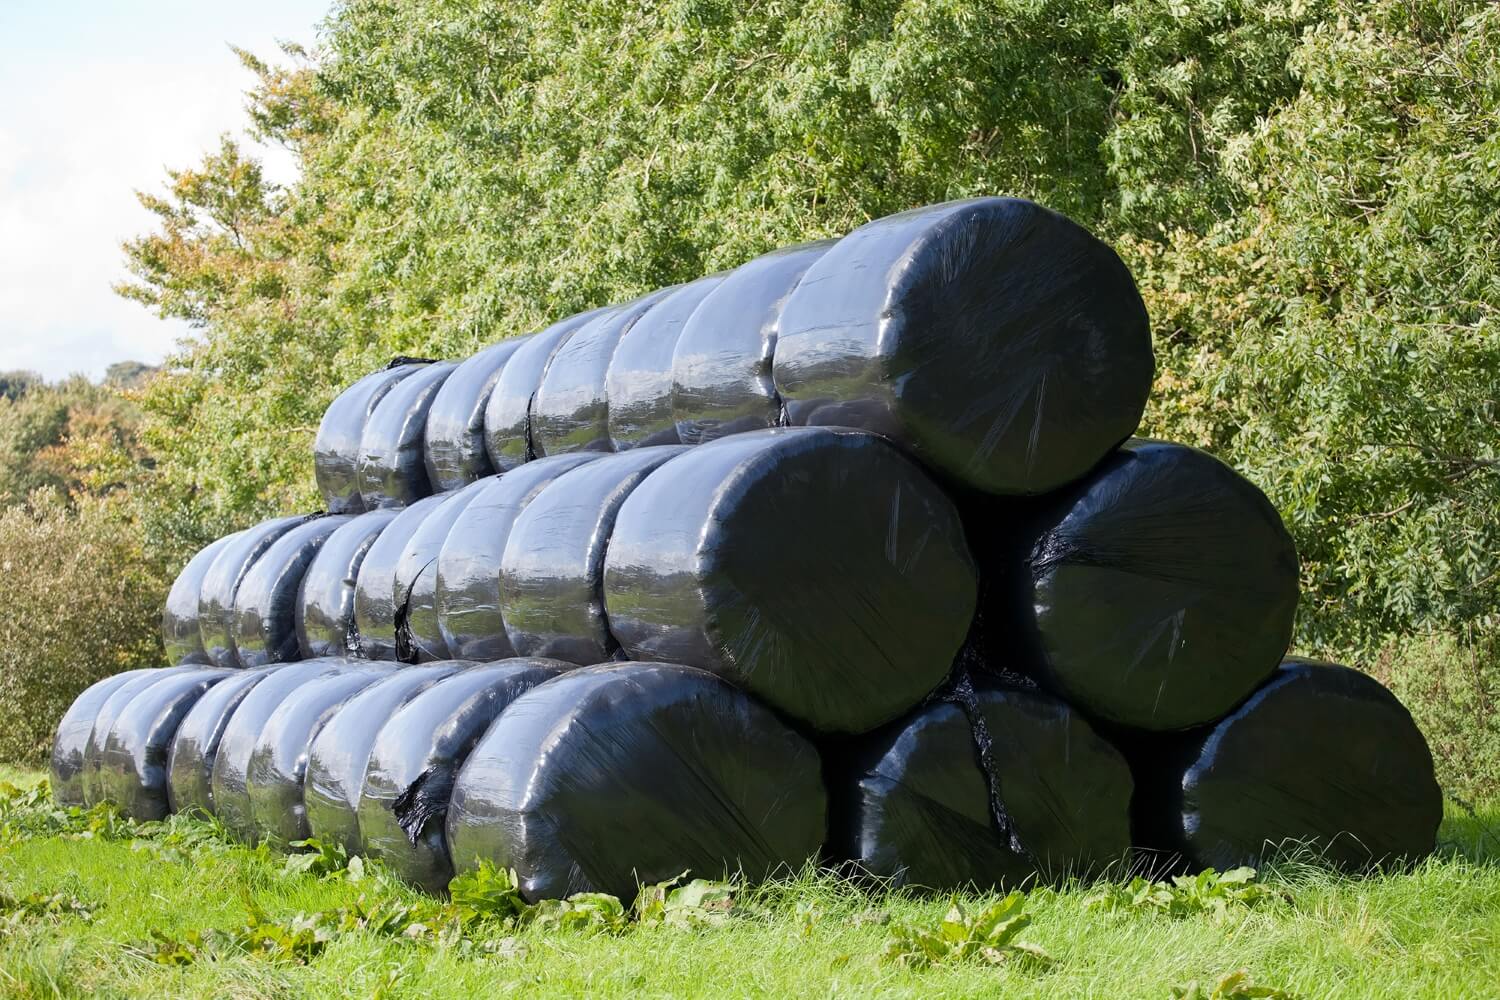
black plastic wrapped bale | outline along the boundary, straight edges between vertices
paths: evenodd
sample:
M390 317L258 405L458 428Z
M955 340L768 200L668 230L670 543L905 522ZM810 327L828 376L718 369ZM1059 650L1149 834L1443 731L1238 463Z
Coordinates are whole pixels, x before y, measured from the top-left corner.
M430 662L449 658L449 651L439 625L436 598L437 563L440 552L456 520L489 483L475 482L447 496L421 523L406 544L396 564L394 576L397 658L407 662Z
M496 660L517 655L505 630L499 584L501 561L516 517L544 487L566 472L601 457L601 452L581 452L537 459L485 483L479 495L470 502L449 531L439 555L435 585L439 627L446 647L452 655L480 661Z
M541 490L515 519L501 560L499 585L504 627L516 655L550 657L582 665L615 659L620 645L612 636L606 616L603 589L605 554L617 513L631 492L657 468L687 450L681 445L640 448L605 458L565 473Z
M663 289L608 310L578 328L555 352L533 399L530 412L530 444L534 457L584 451L612 452L609 424L606 382L611 360L622 337L642 318L674 290Z
M230 669L206 667L181 672L161 678L138 693L123 707L106 734L101 747L99 780L102 798L114 804L123 816L140 821L163 820L170 812L168 770L168 758L178 725L204 693L233 673Z
M358 468L359 488L367 508L407 506L432 493L435 489L429 480L425 457L425 429L428 412L439 389L457 366L451 362L438 362L428 365L391 388L370 414L361 437Z
M715 273L671 290L621 335L609 363L605 385L606 412L610 450L623 451L634 447L676 444L680 442L672 412L672 357L685 323L712 290L724 280L724 275Z
M454 781L469 752L499 714L521 693L573 666L560 661L516 658L469 667L423 691L395 712L380 729L369 755L358 803L358 828L366 854L383 862L404 880L436 894L445 890L454 874L447 850L446 818Z
M1133 783L1126 759L1075 711L1054 696L1012 684L982 679L972 688L973 702L934 701L859 741L830 793L834 806L834 841L838 852L872 874L926 889L1017 887L1031 879L1058 880L1068 876L1089 877L1128 857L1131 840L1130 813ZM990 774L994 776L998 811L991 797ZM983 728L971 725L969 713L974 711ZM982 762L981 744L990 759L988 771Z
M1067 218L1022 199L984 198L935 205L873 221L849 234L811 265L783 308L773 368L776 385L793 424L841 425L874 431L897 441L927 465L981 491L1005 494L1043 494L1083 475L1138 427L1153 379L1154 364L1148 316L1130 274L1114 251Z
M201 696L182 719L172 740L167 762L167 793L171 812L199 811L211 815L214 811L211 780L214 761L225 730L236 709L255 686L285 665L277 665L241 671L221 680Z
M726 276L706 297L684 326L671 356L672 410L681 443L696 445L730 434L774 426L780 422L781 401L774 384L772 367L782 308L808 267L835 243L829 240L781 249L747 262Z
M232 623L237 666L251 667L299 659L302 655L296 628L301 582L322 546L335 530L352 519L349 515L331 515L311 519L282 534L255 562L245 574L236 593Z
M169 665L190 664L208 664L210 660L204 646L199 621L199 603L201 586L215 558L237 535L232 533L209 544L192 557L177 576L166 599L162 621L162 634L166 661Z
M821 732L865 732L906 712L945 679L974 614L977 587L975 569L955 506L921 469L885 441L869 434L825 428L776 428L733 435L689 450L652 473L622 504L607 546L604 588L608 627L630 658L684 663L709 669Z
M295 622L299 651L304 658L351 655L359 649L355 615L355 591L358 572L369 550L384 529L400 512L388 508L364 513L337 527L324 542L303 576L299 591Z
M1130 748L1137 781L1136 834L1141 844L1176 855L1194 870L1262 864L1284 850L1312 847L1340 868L1361 869L1383 862L1399 863L1423 858L1432 852L1443 809L1429 748L1409 712L1388 690L1366 674L1346 667L1291 658L1249 700L1212 726L1186 734L1153 737Z
M256 837L247 782L250 759L265 723L284 699L303 686L322 676L352 669L368 669L369 664L354 668L348 659L326 658L319 660L307 660L270 668L266 677L245 695L233 712L223 730L211 768L210 786L214 813L232 833L244 840L253 841Z
M108 734L118 716L135 696L160 680L182 672L203 669L197 665L131 671L127 679L112 689L94 713L88 736L84 744L81 769L78 773L78 786L85 806L92 806L105 800L101 776L102 752Z
M531 433L531 405L552 357L574 332L608 309L597 309L565 318L531 337L511 356L490 395L484 418L486 450L494 470L506 473L535 457Z
M721 878L740 872L752 880L799 867L818 853L826 834L826 798L818 749L756 701L715 675L688 667L654 663L618 663L571 670L524 693L501 714L469 756L458 776L447 817L451 861L460 872L482 859L515 869L527 900L564 897L575 892L602 891L630 900L638 887L689 873L696 877Z
M83 806L85 802L83 783L85 752L98 713L107 700L118 688L136 678L153 671L137 669L108 676L92 684L76 697L59 722L54 739L49 766L50 785L53 798L61 806Z
M458 365L438 390L427 415L425 430L425 458L428 477L435 491L455 490L495 472L485 447L484 417L489 398L509 358L527 339L513 338L483 349Z
M199 611L199 626L206 655L212 666L233 667L239 664L234 639L235 603L240 586L246 574L263 553L282 535L309 519L304 516L288 516L264 521L233 536L213 561L200 586Z
M447 495L439 494L422 499L403 510L389 523L369 547L358 568L354 597L355 628L359 655L369 659L394 660L398 658L395 582L395 569L406 544L424 520L447 499Z
M998 633L989 637L1037 679L1091 716L1119 725L1149 730L1178 730L1209 722L1228 712L1271 674L1288 648L1298 597L1298 562L1293 542L1276 511L1260 490L1212 456L1187 446L1137 439L1110 457L1090 477L1044 502L1040 510L1016 519L1014 537L987 543L982 527L970 532L988 575L985 618Z
M302 795L308 830L323 843L342 845L349 854L363 853L358 820L359 798L369 755L380 730L395 712L414 697L468 664L463 661L449 661L392 672L348 699L326 722L308 747Z
M366 510L366 503L361 495L358 469L361 441L365 425L371 413L393 386L424 368L426 363L401 363L365 376L341 393L326 409L318 430L314 445L314 465L315 479L328 511L340 514L354 514Z
M285 844L310 837L303 796L303 782L311 746L323 728L344 704L367 688L391 676L394 670L390 665L351 666L307 680L281 700L264 724L249 757L246 779L253 839Z

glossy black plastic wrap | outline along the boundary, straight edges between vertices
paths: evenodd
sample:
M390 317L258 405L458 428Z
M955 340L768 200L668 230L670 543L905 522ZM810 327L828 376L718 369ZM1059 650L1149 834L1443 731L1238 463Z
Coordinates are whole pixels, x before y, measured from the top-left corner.
M531 453L536 457L583 451L612 452L608 417L607 374L617 345L629 329L673 291L666 288L605 311L580 327L555 351L533 399L530 412Z
M237 672L221 680L203 694L181 720L172 739L167 761L167 789L170 811L175 813L194 810L209 814L214 812L211 781L214 762L224 732L236 709L255 686L285 665L274 665Z
M1011 683L983 679L975 685L973 709L954 701L932 701L895 723L859 740L829 794L834 805L833 840L839 854L871 873L904 884L933 889L1016 887L1036 876L1052 882L1067 876L1087 877L1127 858L1131 842L1130 811L1133 782L1126 758L1060 699ZM1012 830L1001 832L993 815L990 786L967 710L976 710L983 719L995 789Z
M244 577L259 558L282 535L306 521L307 517L298 515L267 520L235 534L214 559L200 586L199 609L199 626L206 656L213 666L236 667L239 663L234 640L235 600Z
M571 670L524 693L504 711L472 751L459 774L447 817L450 857L459 872L484 859L515 869L527 900L564 897L575 892L600 891L632 899L638 883L651 884L688 872L695 877L722 878L740 871L753 881L778 871L795 870L818 853L826 834L826 798L817 748L753 699L713 674L687 667L654 663L616 663Z
M365 424L360 444L358 468L359 489L367 508L406 506L432 493L434 488L429 479L425 457L425 431L428 412L441 386L457 367L453 362L438 362L427 365L391 388L374 408Z
M335 530L352 519L350 515L330 515L311 519L285 532L260 556L245 574L236 593L232 624L237 666L250 667L299 659L302 655L296 628L301 583L322 546Z
M632 490L657 468L687 450L682 446L655 446L607 456L559 476L536 495L514 520L500 565L499 586L505 631L517 655L550 657L582 665L614 659L620 646L611 634L604 607L603 582L605 554L617 513Z
M78 773L77 787L81 793L84 805L91 806L105 800L101 776L102 755L105 741L118 716L136 695L163 679L184 672L204 669L197 665L183 666L132 671L127 679L112 689L94 713L88 736L84 744L81 769Z
M783 307L772 372L792 423L857 427L888 436L935 470L984 492L1027 495L1048 492L1084 474L1137 428L1154 376L1149 319L1131 276L1114 251L1067 218L1019 198L981 198L930 206L869 222L842 239L809 268Z
M393 386L422 369L425 363L402 363L367 375L343 391L325 410L314 444L314 471L317 484L328 511L341 514L352 514L364 511L367 505L361 495L358 468L362 435L370 414Z
M996 632L991 641L1047 687L1090 715L1114 724L1150 730L1178 730L1209 722L1229 711L1274 672L1290 641L1299 588L1297 551L1280 517L1261 491L1210 454L1185 446L1141 439L1128 443L1080 483L1046 500L1032 516L1014 518L1014 539L992 544L978 527L969 534L994 585L988 585L984 618Z
M337 710L366 688L392 675L393 668L385 663L344 667L308 680L287 694L270 714L256 739L245 774L253 841L269 839L277 843L289 843L310 836L303 797L303 783L311 745Z
M772 364L784 303L809 267L835 243L827 240L777 250L750 261L730 273L707 294L681 331L670 360L672 410L680 442L694 446L730 434L779 425L782 403L773 383Z
M368 659L395 660L398 654L396 624L395 570L405 546L424 520L447 499L447 495L440 494L423 498L400 512L381 532L368 549L358 568L354 597L355 629L358 654Z
M50 757L49 773L52 798L61 806L84 806L83 776L85 753L97 715L107 700L118 688L134 679L154 671L137 669L108 676L92 684L77 696L59 721Z
M381 509L361 514L338 526L323 543L302 577L294 620L299 650L303 657L344 656L354 654L358 648L358 635L355 620L355 591L358 572L368 551L384 529L401 512L391 509Z
M140 821L162 820L170 813L168 770L168 758L177 727L201 696L219 682L236 673L228 668L203 667L162 677L136 694L119 712L101 743L99 782L101 798L114 804L122 815Z
M500 593L500 568L507 541L517 516L544 487L563 473L601 457L598 452L581 452L537 459L484 483L480 492L461 513L449 531L438 558L435 596L440 632L451 655L477 660L496 660L517 655L505 630Z
M624 502L614 523L605 558L604 591L608 626L631 659L686 663L718 673L776 708L822 732L861 733L904 714L944 680L969 628L976 602L976 572L955 506L918 466L877 436L827 428L775 428L734 435L692 448L653 472Z
M716 273L669 290L620 337L608 366L605 384L606 412L610 447L604 450L624 451L634 447L676 444L680 442L672 412L672 356L685 323L711 291L725 278Z
M211 767L210 787L213 812L233 834L245 840L255 840L256 830L252 816L247 780L250 759L264 725L282 701L292 693L319 677L351 669L360 669L344 658L326 658L296 662L266 669L267 675L240 700L223 729Z
M485 446L484 417L489 398L509 358L527 339L512 338L484 349L458 364L437 392L427 415L425 427L425 459L428 478L435 492L455 490L495 472Z
M394 671L355 694L336 710L308 746L305 776L302 783L302 797L308 830L324 844L340 844L351 854L363 853L357 815L366 764L378 733L394 712L414 697L468 664L462 661L449 661Z
M486 451L496 472L507 472L535 457L532 442L530 413L532 402L554 353L578 329L608 309L597 309L567 317L532 336L510 357L487 402L484 419Z
M446 842L446 818L454 781L469 752L499 714L521 693L573 666L555 660L515 658L468 667L420 692L382 724L369 754L358 802L358 829L365 853L383 862L405 881L435 893L444 891L453 875Z
M476 481L451 494L427 516L412 534L396 563L393 586L396 611L397 658L407 662L430 662L449 658L449 652L439 625L436 598L437 563L440 552L456 520L488 484Z
M202 583L215 558L237 535L231 534L209 544L192 557L176 577L165 602L162 620L162 634L166 661L169 665L188 664L206 664L210 662L204 647L199 621L199 602Z
M1443 809L1429 748L1407 709L1373 677L1346 667L1290 657L1247 701L1214 725L1190 733L1146 739L1129 748L1137 781L1136 836L1140 844L1176 855L1193 870L1262 865L1282 851L1310 845L1334 865L1357 871L1378 863L1417 860L1432 853Z

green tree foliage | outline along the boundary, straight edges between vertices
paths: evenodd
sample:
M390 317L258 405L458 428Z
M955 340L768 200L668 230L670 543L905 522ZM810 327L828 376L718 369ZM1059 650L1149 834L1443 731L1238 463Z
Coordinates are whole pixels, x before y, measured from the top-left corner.
M46 486L69 493L85 490L99 493L121 486L146 459L136 439L140 413L132 401L112 387L95 385L79 375L54 385L32 376L16 380L14 373L4 376L7 385L19 387L14 396L0 392L0 507L23 503L33 490Z

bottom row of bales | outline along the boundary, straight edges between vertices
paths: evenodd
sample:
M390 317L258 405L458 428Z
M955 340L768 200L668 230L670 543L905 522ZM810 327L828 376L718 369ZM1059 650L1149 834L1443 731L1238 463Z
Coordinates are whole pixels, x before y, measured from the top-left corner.
M1442 807L1428 749L1406 710L1378 682L1347 668L1292 659L1228 717L1199 731L1113 742L1062 701L1015 680L983 676L953 684L899 721L858 738L814 740L720 677L693 667L618 661L581 668L555 660L445 661L416 666L327 658L246 670L182 667L127 672L102 680L79 696L60 723L52 760L53 793L65 806L109 802L139 821L201 809L244 840L284 844L311 837L387 863L402 879L441 892L455 871L486 860L517 870L523 895L532 900L598 890L629 899L638 885L679 876L762 878L817 858L927 889L1006 885L1123 870L1158 851L1191 868L1255 864L1293 843L1311 844L1346 868L1416 858L1431 852Z

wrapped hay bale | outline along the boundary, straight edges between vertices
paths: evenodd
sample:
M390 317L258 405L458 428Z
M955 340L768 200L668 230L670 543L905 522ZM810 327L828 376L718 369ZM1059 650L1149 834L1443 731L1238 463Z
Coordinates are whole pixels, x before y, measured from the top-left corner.
M512 354L527 341L525 337L509 339L480 351L457 365L438 391L428 412L424 432L426 469L433 489L438 492L455 490L495 472L485 447L484 414L491 394Z
M329 512L337 514L356 514L368 509L361 494L358 467L362 435L369 416L393 386L424 368L427 362L398 361L381 371L368 374L339 394L324 412L314 443L314 472L318 488Z
M396 611L397 658L407 662L430 662L449 658L449 651L439 625L436 592L439 554L456 520L488 484L477 481L448 496L425 517L410 537L397 560L394 573L394 596Z
M782 309L772 371L792 424L849 426L886 435L930 467L977 490L1002 494L1044 494L1081 476L1137 428L1151 386L1154 366L1148 318L1132 278L1116 254L1074 222L1030 202L1011 198L982 198L930 206L869 222L842 239L810 266Z
M370 549L383 530L401 512L391 509L382 509L361 514L338 526L325 540L302 577L294 621L299 651L304 658L351 655L358 650L358 635L355 617L355 591L359 569Z
M631 659L675 661L711 670L792 717L824 732L860 733L900 716L943 681L973 619L978 584L956 508L919 467L876 436L824 428L779 428L734 435L688 450L656 470L626 498L612 527L605 558L604 595L609 629Z
M296 629L296 619L300 601L300 589L306 573L328 538L342 525L352 519L347 514L312 518L290 529L275 540L246 572L235 594L232 630L237 666L249 667L299 659L302 655Z
M178 574L168 594L163 611L162 634L167 665L192 664L206 664L211 661L204 647L199 618L199 606L202 583L214 560L225 546L236 538L238 534L231 534L210 543L193 556Z
M145 669L136 669L108 676L92 684L76 697L59 722L50 757L49 778L53 798L61 807L84 806L83 775L85 763L85 751L97 717L104 704L117 689L135 679L156 671Z
M687 873L717 879L741 871L752 880L799 866L818 852L826 834L826 804L818 750L753 699L707 672L669 664L619 662L569 671L524 693L505 710L467 758L455 785L447 819L450 856L459 872L483 858L516 870L526 899L562 898L575 892L600 891L630 900L638 887Z
M233 667L239 664L234 638L234 620L235 602L244 577L259 558L282 535L309 519L301 515L269 519L232 536L216 556L205 575L199 590L199 625L205 653L212 666Z
M116 719L135 696L164 678L202 668L195 666L173 667L131 671L127 679L113 688L100 704L92 719L82 753L82 766L77 776L77 789L82 798L82 805L90 807L107 800L101 772L103 749L108 735Z
M368 659L393 660L398 658L395 570L406 545L425 519L447 499L447 495L439 494L419 500L397 514L368 548L358 568L354 594L355 639L359 655Z
M211 781L214 761L225 730L236 709L254 687L285 665L275 664L270 666L239 671L221 680L202 694L179 723L172 738L167 763L167 792L170 811L176 813L195 810L211 816L214 812Z
M368 416L360 441L358 467L359 490L367 508L407 506L432 493L434 488L428 477L425 455L425 430L428 413L438 391L457 366L450 362L436 362L427 365L390 388Z

